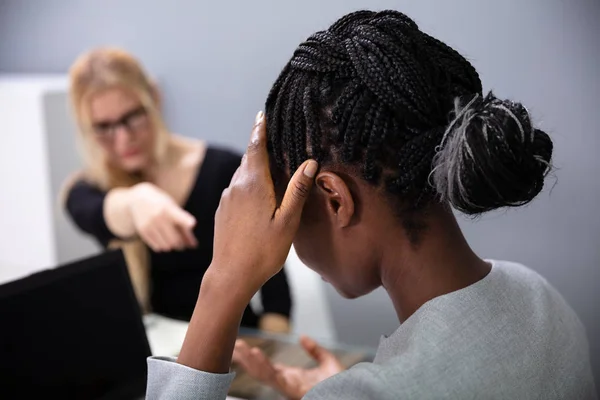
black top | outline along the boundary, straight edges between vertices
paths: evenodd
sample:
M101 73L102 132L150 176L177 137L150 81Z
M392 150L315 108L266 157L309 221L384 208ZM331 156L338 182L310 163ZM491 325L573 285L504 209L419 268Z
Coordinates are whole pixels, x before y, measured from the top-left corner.
M195 217L197 222L193 232L199 244L196 248L183 251L156 253L149 249L152 287L151 304L154 312L173 318L190 320L195 305L202 278L212 260L214 228L214 216L220 201L221 194L229 185L231 178L241 162L241 156L226 150L209 147L190 194L183 208ZM69 192L66 207L69 214L79 228L92 235L105 247L115 236L108 228L103 216L103 205L106 193L85 181L78 181ZM277 313L289 317L291 308L290 291L284 269L266 283L261 290L264 313ZM251 308L247 307L242 319L242 326L257 327L258 318Z

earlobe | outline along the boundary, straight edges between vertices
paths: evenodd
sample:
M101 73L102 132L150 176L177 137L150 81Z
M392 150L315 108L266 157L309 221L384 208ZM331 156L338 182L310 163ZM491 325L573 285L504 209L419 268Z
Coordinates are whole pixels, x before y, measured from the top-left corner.
M355 212L355 208L354 199L348 186L344 180L337 174L330 172L322 172L317 175L315 183L317 187L325 198L327 209L331 217L339 227L345 227L350 225Z

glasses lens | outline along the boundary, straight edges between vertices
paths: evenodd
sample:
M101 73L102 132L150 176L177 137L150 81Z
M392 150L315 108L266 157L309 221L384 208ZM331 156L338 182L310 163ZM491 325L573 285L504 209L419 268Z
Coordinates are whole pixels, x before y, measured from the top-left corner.
M141 109L131 114L122 122L131 130L141 129L146 124L147 120L147 115L145 110Z
M93 130L96 135L102 138L107 138L111 136L114 129L113 125L103 124L93 125Z

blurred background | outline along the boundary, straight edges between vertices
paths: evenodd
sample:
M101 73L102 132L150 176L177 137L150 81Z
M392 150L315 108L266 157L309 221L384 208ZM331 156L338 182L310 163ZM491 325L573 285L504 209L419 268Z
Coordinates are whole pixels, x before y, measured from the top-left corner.
M591 344L596 381L600 383L600 216L597 209L600 196L599 162L600 134L600 3L596 0L508 0L400 1L368 0L286 1L264 0L227 2L207 1L167 1L0 0L0 124L8 124L7 131L22 132L22 136L0 135L0 278L6 279L97 251L92 242L78 236L63 216L57 215L55 201L62 179L79 164L73 142L74 128L68 116L64 74L77 55L97 45L119 45L137 56L159 83L168 126L175 132L243 151L255 113L262 108L269 88L296 46L315 30L323 29L346 12L362 8L400 10L413 18L422 29L448 43L470 59L480 73L486 90L494 90L499 97L517 99L525 104L554 141L556 171L537 200L526 208L493 214L477 220L460 219L468 239L482 257L518 261L538 271L563 294L585 324ZM294 296L300 296L296 329L320 336L331 336L345 343L376 346L381 335L394 332L399 322L383 290L352 302L339 297L332 288L301 269L292 255L290 271ZM9 82L25 74L37 75L34 85L42 94L38 112L18 107ZM24 142L32 123L45 135L37 142ZM38 179L39 186L22 184L28 179ZM42 207L37 204L44 197L52 200ZM322 318L309 318L314 311Z

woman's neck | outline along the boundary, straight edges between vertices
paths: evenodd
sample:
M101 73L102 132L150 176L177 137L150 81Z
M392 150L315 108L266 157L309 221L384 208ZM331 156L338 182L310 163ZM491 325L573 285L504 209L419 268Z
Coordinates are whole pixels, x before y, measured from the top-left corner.
M381 265L381 271L382 283L392 300L400 322L404 321L428 301L439 296L464 288L484 278L489 272L491 267L474 253L466 241L455 218L449 210L433 210L433 217L428 218L427 227L417 245L398 246L398 241L387 243Z
M154 159L141 171L141 175L144 181L151 182L156 181L158 176L164 169L177 164L178 160L181 159L182 155L185 151L185 143L177 135L169 134L168 136L165 153L163 159L159 161Z

